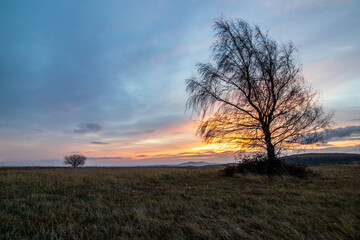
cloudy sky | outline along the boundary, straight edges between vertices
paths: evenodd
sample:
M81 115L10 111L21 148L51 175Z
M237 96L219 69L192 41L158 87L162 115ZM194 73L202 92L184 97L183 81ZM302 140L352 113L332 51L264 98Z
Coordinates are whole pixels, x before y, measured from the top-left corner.
M321 93L321 100L326 110L334 112L335 129L326 145L319 151L360 153L360 5L360 1L342 0L267 1L263 0L245 1L228 0L216 1L159 1L30 1L2 0L0 7L0 165L60 165L64 154L80 153L90 157L89 164L98 165L122 165L176 163L190 161L222 162L232 160L231 156L217 155L211 147L204 146L195 134L192 121L197 118L184 111L187 97L185 90L185 80L196 73L195 63L210 61L210 47L214 38L212 28L213 21L223 15L229 18L241 18L266 30L274 39L284 42L291 40L297 46L303 65L303 74L308 82Z

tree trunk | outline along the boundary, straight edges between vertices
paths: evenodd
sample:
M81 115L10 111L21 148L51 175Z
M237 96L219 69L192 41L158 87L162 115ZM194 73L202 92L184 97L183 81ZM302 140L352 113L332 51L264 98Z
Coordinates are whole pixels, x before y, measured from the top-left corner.
M270 161L274 161L276 158L274 146L273 146L271 143L267 145L267 154Z
M272 143L271 138L271 134L268 126L264 126L263 129L265 137L266 147L268 159L271 163L272 162L276 161L275 147L274 146Z
M277 159L275 152L275 146L272 144L272 140L270 131L268 126L264 126L263 129L265 137L266 146L267 154L268 159L267 160L268 162L266 172L269 174L278 174L282 172L282 170L283 172L281 160Z

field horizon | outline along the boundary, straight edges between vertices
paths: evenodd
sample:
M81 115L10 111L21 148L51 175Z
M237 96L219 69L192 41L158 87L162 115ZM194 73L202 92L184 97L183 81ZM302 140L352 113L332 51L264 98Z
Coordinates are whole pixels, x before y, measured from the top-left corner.
M295 164L310 166L326 165L341 164L349 164L353 162L360 162L360 154L354 153L336 153L329 152L325 153L308 153L292 154L280 157L281 159L288 163ZM233 164L237 162L232 156L232 161L224 162L220 162L208 161L205 159L198 159L186 160L174 163L160 163L144 164L142 159L142 163L136 163L137 160L130 160L135 162L131 164L129 160L128 165L124 165L124 163L116 165L112 164L106 165L106 163L102 165L97 165L90 161L86 160L84 167L175 167L198 166L205 166ZM56 160L56 165L46 165L40 163L42 161L37 161L39 163L34 165L29 162L27 166L25 162L19 165L13 163L15 162L0 161L0 167L64 167L64 160Z

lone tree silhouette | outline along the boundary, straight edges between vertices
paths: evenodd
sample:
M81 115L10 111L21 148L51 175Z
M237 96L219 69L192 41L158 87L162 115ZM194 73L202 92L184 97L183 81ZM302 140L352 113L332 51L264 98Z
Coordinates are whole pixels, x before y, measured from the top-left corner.
M76 167L81 166L85 164L86 157L82 155L76 154L72 154L74 155L65 156L64 159L65 159L64 163L67 165L71 165L72 167Z
M268 161L275 166L278 161L277 157L281 150L293 144L307 144L319 141L320 131L328 127L331 119L331 114L326 114L318 103L317 93L306 84L301 73L301 65L297 57L297 50L292 42L284 43L278 43L260 30L258 26L253 27L243 20L239 19L234 20L222 18L214 22L215 41L212 47L212 58L215 63L197 64L198 75L186 80L189 96L186 107L199 114L201 118L197 126L197 134L201 136L206 143L215 143L227 145L226 147L232 149L247 149L253 151L265 151Z

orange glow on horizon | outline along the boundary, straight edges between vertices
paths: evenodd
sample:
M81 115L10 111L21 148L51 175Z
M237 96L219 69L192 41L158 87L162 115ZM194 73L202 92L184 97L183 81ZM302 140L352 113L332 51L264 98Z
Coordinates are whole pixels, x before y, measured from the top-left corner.
M208 157L213 157L225 153L234 153L240 151L254 151L254 149L241 147L235 135L229 140L229 143L218 143L216 138L214 143L206 144L202 142L200 137L195 135L196 131L192 122L184 122L167 128L159 129L151 133L141 135L136 138L129 140L121 136L108 140L109 144L101 145L95 145L91 146L84 144L78 152L88 157L101 158L127 159L132 160L143 160L159 158L166 159L187 159L185 158L202 159ZM327 145L297 146L300 149L323 149L337 147L352 147L360 144L360 140L356 139L349 139L342 141L330 141ZM77 150L72 148L69 152Z
M352 140L348 140L338 141L332 141L328 143L334 147L352 147L358 145L360 145L360 140L356 139Z

